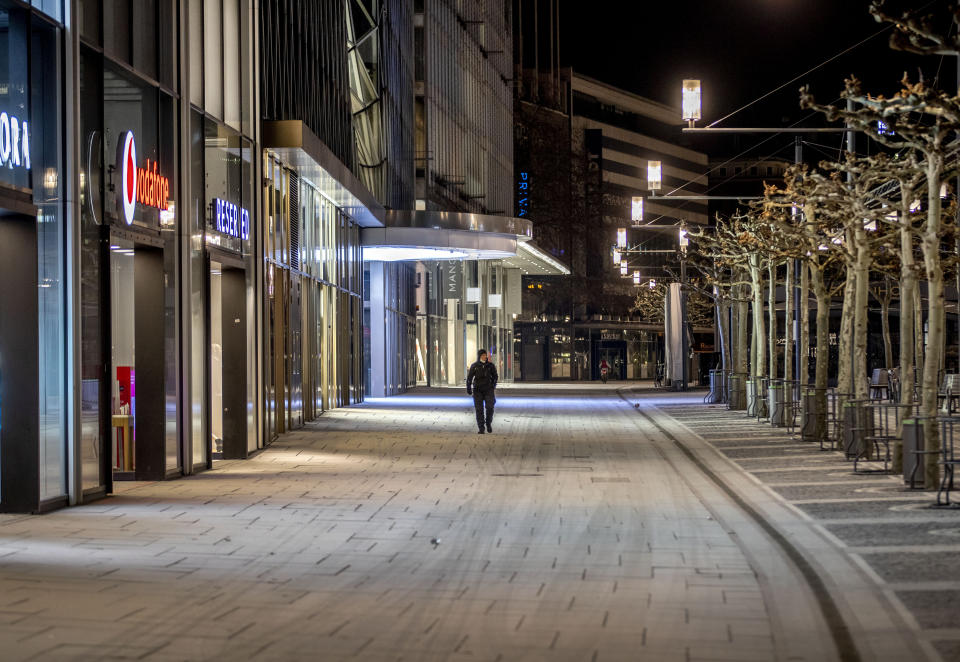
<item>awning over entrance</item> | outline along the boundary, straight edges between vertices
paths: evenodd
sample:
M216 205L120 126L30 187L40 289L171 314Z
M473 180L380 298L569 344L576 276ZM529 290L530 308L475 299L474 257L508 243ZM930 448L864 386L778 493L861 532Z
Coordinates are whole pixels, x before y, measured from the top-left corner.
M570 270L566 266L538 247L531 241L517 243L517 254L503 260L504 265L520 269L523 275L570 275Z
M529 239L532 233L532 225L528 220L501 216L455 212L423 211L386 211L385 218L387 227L364 229L361 233L364 260L371 261L503 259L517 256L519 244Z
M264 147L277 154L281 160L295 168L299 175L309 180L320 192L348 214L362 227L383 227L385 210L372 194L349 169L304 123L298 120L264 121L262 125L262 140Z
M361 241L363 248L363 260L370 261L437 260L498 259L514 256L517 252L517 241L515 237L476 232L442 229L385 227L387 228L366 228L361 231Z

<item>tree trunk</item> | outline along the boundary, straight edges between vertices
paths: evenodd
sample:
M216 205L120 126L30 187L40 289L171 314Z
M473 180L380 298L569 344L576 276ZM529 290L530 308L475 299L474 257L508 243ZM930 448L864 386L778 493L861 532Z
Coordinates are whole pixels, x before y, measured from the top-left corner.
M855 285L853 351L853 373L854 399L866 400L869 396L869 386L867 360L867 350L869 299L869 279L870 251L862 221L858 220L855 225L852 235L856 244L854 269L856 274Z
M889 282L884 284L884 294L881 300L881 315L882 333L884 345L884 367L889 368L893 366L892 342L889 314L890 316L890 306L891 300Z
M800 311L800 346L798 356L800 380L803 386L809 383L810 328L809 291L809 283L810 275L807 266L803 264L801 270L801 280L799 297Z
M917 286L914 270L915 260L913 250L912 230L909 224L909 201L901 212L900 221L901 256L899 329L900 333L900 397L899 404L905 405L904 412L908 415L910 405L914 403L915 341L915 298ZM902 417L893 451L893 470L902 474L903 466L902 434ZM903 195L905 200L912 200L912 196Z
M748 342L749 334L748 324L749 310L749 305L746 299L745 285L737 285L737 334L736 371L741 374L748 374L749 366Z
M829 357L829 327L830 299L824 281L824 277L820 265L811 262L809 266L810 283L816 299L816 351L814 384L816 391L816 435L818 440L825 440L827 431L826 421L827 405L826 392L828 383Z
M927 153L927 212L928 216L921 243L928 286L928 323L927 340L924 355L921 407L924 417L924 449L929 452L925 456L925 488L931 489L939 485L939 454L935 453L940 449L939 429L935 418L939 385L939 371L945 338L944 291L944 279L940 253L941 201L939 195L943 158L937 155Z
M784 334L785 338L784 349L784 369L783 374L785 379L792 380L794 376L794 368L793 325L793 290L794 276L793 271L795 262L787 259L786 264L785 291L785 327Z
M762 282L762 275L759 255L755 253L750 256L750 270L753 296L754 346L754 358L753 373L755 377L766 377L766 348L765 344L766 336L764 314Z
M914 355L914 363L915 379L918 386L922 381L923 376L924 356L924 308L919 286L914 286L914 342L915 346Z
M843 292L841 313L840 328L838 339L839 351L837 392L846 398L851 397L853 389L851 365L853 330L856 276L853 270L848 268L846 272L846 279Z
M777 365L777 334L778 330L776 306L776 267L775 262L771 259L768 263L768 344L769 359L768 374L770 378L777 378L778 374Z

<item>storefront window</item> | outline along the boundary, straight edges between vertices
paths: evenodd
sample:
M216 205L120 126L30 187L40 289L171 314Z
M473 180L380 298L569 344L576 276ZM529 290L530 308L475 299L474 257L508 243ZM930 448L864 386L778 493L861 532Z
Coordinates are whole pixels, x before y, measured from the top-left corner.
M34 182L34 201L38 208L38 324L39 354L38 379L39 383L40 485L40 499L49 499L66 494L65 399L65 351L64 235L62 198L63 180L62 173L60 119L61 115L59 34L56 29L37 20L32 29L32 75L31 79L32 109L30 127L25 131L21 128L21 142L30 137L29 149L32 168L43 175ZM0 114L0 158L4 157L5 122ZM12 115L10 121L12 148L17 150ZM13 167L14 173L21 168Z
M0 32L0 182L24 189L31 189L32 155L34 150L35 130L28 111L28 64L29 57L27 19L27 12L0 8ZM56 77L57 65L55 61L45 63L49 67L53 67L52 75ZM55 95L51 104L51 112L56 113L57 109L56 102L59 97ZM43 99L36 99L41 103L35 111L42 112L44 108ZM38 64L37 70L43 70L44 64ZM56 57L56 51L50 57Z

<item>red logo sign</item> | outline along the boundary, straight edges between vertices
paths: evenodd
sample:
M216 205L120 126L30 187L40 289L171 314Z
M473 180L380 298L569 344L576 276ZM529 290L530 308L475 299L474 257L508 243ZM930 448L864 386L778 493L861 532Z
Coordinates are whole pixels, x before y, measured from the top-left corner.
M158 164L147 159L145 168L136 167L136 148L134 136L130 130L121 136L118 146L118 160L120 164L121 180L121 196L124 218L127 224L132 224L136 203L156 208L164 211L168 210L169 180L158 172Z

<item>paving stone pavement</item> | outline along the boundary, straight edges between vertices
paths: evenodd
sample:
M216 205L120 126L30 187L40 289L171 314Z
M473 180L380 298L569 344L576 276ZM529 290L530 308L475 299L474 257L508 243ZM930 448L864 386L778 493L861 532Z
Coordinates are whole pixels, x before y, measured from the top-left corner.
M619 397L612 388L504 388L500 393L493 435L476 435L470 400L454 391L421 392L328 412L302 430L286 435L251 460L219 462L213 471L175 481L126 485L121 493L95 503L39 516L0 516L0 660L504 660L816 660L836 658L823 622L805 614L805 592L788 573L776 573L776 546L754 533L711 482L697 475L691 462ZM789 487L781 466L776 481Z
M633 397L649 402L752 475L755 480L791 504L858 563L903 614L907 624L914 629L929 659L960 660L960 509L933 509L934 493L908 490L900 476L853 473L852 465L837 451L821 451L818 445L800 442L782 429L775 429L740 412L727 411L724 405L701 405L699 393L665 398L648 389L635 391Z

